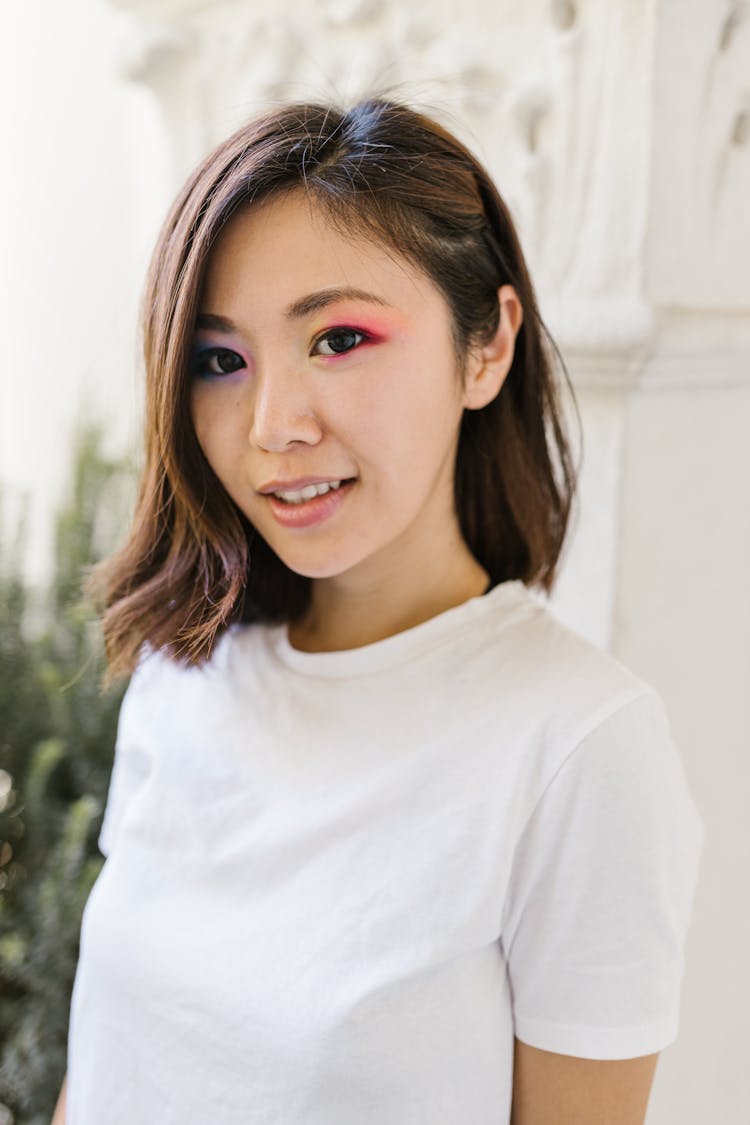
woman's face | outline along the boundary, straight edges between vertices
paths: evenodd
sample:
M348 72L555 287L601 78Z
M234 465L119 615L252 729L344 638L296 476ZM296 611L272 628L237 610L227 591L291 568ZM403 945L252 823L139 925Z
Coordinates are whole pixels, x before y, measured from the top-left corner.
M299 191L238 213L223 230L208 262L192 356L190 407L196 434L205 457L230 496L280 558L295 572L318 580L357 572L375 581L401 572L403 567L420 566L456 532L453 487L455 456L464 395L456 366L448 305L431 280L381 245L338 233ZM297 493L311 482L334 482L326 493L308 500Z

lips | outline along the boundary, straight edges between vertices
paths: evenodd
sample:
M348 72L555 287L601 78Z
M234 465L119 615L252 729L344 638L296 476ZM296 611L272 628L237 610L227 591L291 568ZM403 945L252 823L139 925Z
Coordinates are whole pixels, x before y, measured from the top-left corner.
M288 503L271 494L266 496L272 514L280 525L289 529L313 527L331 518L342 506L356 484L356 478L351 478L347 481L343 481L339 488L298 503Z

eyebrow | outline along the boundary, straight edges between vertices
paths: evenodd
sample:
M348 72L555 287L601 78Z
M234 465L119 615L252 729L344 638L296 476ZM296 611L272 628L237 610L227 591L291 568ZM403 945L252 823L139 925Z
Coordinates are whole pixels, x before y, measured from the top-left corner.
M362 301L388 308L394 307L377 295L353 287L339 287L317 291L296 300L286 310L285 315L287 319L298 319L306 316L333 303L346 299ZM210 329L226 333L240 333L241 329L230 319L217 314L207 313L199 313L196 318L196 329Z

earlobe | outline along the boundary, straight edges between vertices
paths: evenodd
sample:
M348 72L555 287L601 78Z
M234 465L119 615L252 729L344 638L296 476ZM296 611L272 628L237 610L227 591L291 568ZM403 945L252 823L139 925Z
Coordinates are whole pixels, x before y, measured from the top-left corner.
M503 285L498 291L500 314L498 328L493 338L472 357L466 373L464 407L468 409L481 409L497 396L512 365L517 337L523 322L523 308L514 288L510 285Z

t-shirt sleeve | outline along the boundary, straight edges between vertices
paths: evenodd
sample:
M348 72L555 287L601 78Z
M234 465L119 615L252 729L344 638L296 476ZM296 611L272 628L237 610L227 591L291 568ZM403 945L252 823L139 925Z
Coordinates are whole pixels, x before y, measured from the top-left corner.
M503 917L502 944L506 955L517 1039L540 1049L592 1059L622 1059L658 1052L677 1038L685 951L704 840L704 824L691 795L660 696L651 688L619 707L579 739L547 785L532 812L516 847Z
M98 847L104 857L108 858L124 812L147 770L146 762L138 747L138 729L144 686L148 671L148 650L144 650L124 693L119 712L112 767L103 817L98 839Z

